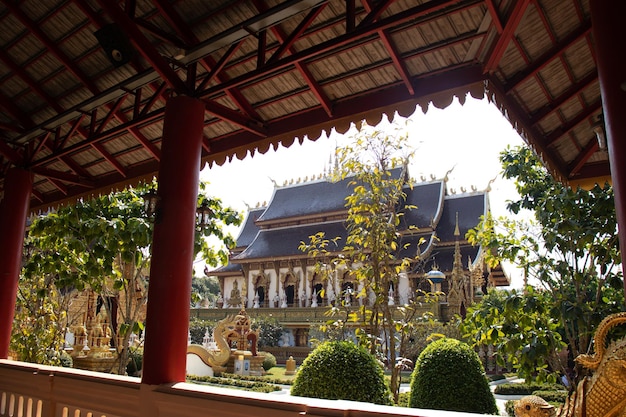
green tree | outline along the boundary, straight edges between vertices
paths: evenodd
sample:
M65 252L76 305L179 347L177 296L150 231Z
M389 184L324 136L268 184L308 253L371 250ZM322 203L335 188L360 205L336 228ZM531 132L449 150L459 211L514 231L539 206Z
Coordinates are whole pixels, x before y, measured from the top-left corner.
M156 181L87 200L82 200L35 219L30 227L29 238L35 252L24 265L23 273L28 278L39 276L46 278L57 288L92 289L106 301L115 300L121 320L119 329L112 329L114 340L121 340L118 347L120 358L118 372L123 374L129 355L129 337L144 326L139 320L141 310L147 299L147 291L153 223L146 210L144 196L156 189ZM240 224L240 215L231 209L222 207L221 200L206 196L203 183L198 198L198 206L208 208L211 214L206 224L197 226L194 249L210 266L227 260L227 248L234 246L234 239L222 230L223 225ZM214 247L208 243L208 236L214 236L222 242L222 246ZM109 323L113 322L110 316L113 309L108 305Z
M197 306L198 304L202 306L206 305L207 306L214 303L220 290L218 278L210 276L196 277L192 277L192 301L191 299L192 306Z
M559 323L551 315L553 301L549 292L536 290L529 286L523 293L516 290L510 291L491 289L483 299L469 308L465 319L460 326L466 339L474 345L492 345L496 354L496 359L501 366L513 365L519 377L525 378L527 383L533 380L540 382L556 382L555 370L566 373L567 363L563 362L561 354L566 345L562 340Z
M389 362L392 372L390 386L396 402L399 394L401 371L404 366L404 354L410 335L410 328L418 320L416 305L390 306L388 302L391 288L398 288L399 275L414 267L419 258L402 255L412 252L417 255L417 248L410 248L402 242L402 237L417 231L413 227L400 233L402 219L405 212L416 208L405 203L406 195L403 188L411 185L405 168L413 152L409 152L407 131L396 125L395 130L389 133L364 124L349 145L337 149L337 180L348 180L353 192L345 199L348 212L346 221L347 235L346 241L341 247L339 240L326 237L322 232L310 237L310 242L300 244L300 249L319 260L316 265L316 273L332 282L343 272L348 271L360 285L353 295L359 298L374 300L368 307L365 302L358 311L343 308L343 301L338 301L334 307L334 313L343 317L331 322L339 331L334 333L345 336L345 324L350 321L362 323L357 332L360 342L381 359ZM394 319L394 310L401 313L401 319ZM344 300L343 293L337 300Z
M17 294L16 307L11 338L11 349L17 355L16 359L20 361L50 365L60 365L60 354L64 345L64 338L65 318L68 298L63 296L52 283L51 277L34 276L20 281Z
M522 147L504 150L500 157L505 178L514 180L520 199L508 203L508 210L515 214L528 209L534 217L533 221L525 221L503 218L484 218L477 228L468 233L469 240L486 248L489 262L495 263L501 260L511 261L524 271L525 279L533 279L538 286L549 293L550 307L547 314L559 323L560 329L572 357L588 351L596 325L608 314L624 310L623 277L621 272L613 191L609 185L596 185L590 190L571 188L552 178L529 148Z

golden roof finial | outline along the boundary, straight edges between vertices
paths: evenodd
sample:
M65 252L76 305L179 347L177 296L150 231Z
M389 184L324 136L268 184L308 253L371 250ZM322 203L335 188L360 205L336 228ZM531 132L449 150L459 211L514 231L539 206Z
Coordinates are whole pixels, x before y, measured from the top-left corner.
M458 219L458 212L456 212L456 221L454 233L454 236L460 236L459 224Z

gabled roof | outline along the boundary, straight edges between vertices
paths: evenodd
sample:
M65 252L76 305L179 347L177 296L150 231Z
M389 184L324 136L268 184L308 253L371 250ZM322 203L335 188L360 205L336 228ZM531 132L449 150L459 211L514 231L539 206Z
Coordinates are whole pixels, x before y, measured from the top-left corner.
M263 214L259 208L249 213L237 245L238 249L231 257L229 265L256 262L308 258L308 254L298 249L302 242L308 244L312 235L323 232L327 240L338 239L336 244L331 242L326 249L330 252L339 252L344 245L347 234L345 223L346 212L340 219L327 215L344 206L345 197L351 194L353 187L349 187L346 180L334 183L327 179L310 183L298 184L275 189L274 196ZM446 195L445 180L438 180L404 187L407 199L400 204L405 207L409 204L418 208L405 210L403 219L400 257L413 257L419 253L440 264L443 271L452 266L451 249L457 240L461 241L463 255L476 259L479 248L467 245L464 237L466 232L477 225L481 216L488 212L487 192L476 192L454 195ZM402 169L394 169L392 174L396 179L402 174ZM221 273L238 270L233 265L219 271ZM459 236L453 235L458 215ZM417 230L409 229L409 225L417 225ZM299 221L306 216L309 222ZM272 227L263 227L270 222ZM249 240L254 233L254 240Z
M256 223L261 215L265 212L267 207L260 207L248 211L242 228L236 240L237 246L235 250L238 252L243 249L250 245L256 237L259 230Z
M268 206L264 213L258 219L259 224L275 222L280 219L308 217L318 215L321 213L338 213L346 211L345 202L345 198L351 194L351 187L348 186L350 179L333 182L322 180L291 186L276 188Z
M464 240L467 231L475 227L479 222L481 216L488 214L488 195L483 192L470 194L446 196L443 208L443 213L437 225L437 236L441 242L454 242L455 238L454 234L457 220L457 212L458 214L458 224L460 237Z
M278 260L296 257L305 258L309 255L299 249L301 242L309 244L309 236L317 234L319 232L324 232L327 239L341 238L338 242L338 246L334 248L332 243L329 245L328 250L338 252L345 245L346 231L343 221L335 221L335 222L300 225L293 227L279 228L260 230L255 239L243 252L231 258L231 262L236 263L271 260Z

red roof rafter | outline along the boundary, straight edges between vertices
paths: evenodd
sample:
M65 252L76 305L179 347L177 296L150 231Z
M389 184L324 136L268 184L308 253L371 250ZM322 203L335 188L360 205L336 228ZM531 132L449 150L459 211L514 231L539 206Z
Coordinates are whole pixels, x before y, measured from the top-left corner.
M544 107L533 115L530 121L533 125L540 121L549 114L560 107L564 103L573 97L579 94L591 84L597 80L597 72L594 68L594 71L583 78L569 88L558 97L551 101L549 105Z
M174 29L178 33L182 36L185 41L189 43L197 44L199 40L186 23L182 20L180 16L174 8L169 2L162 0L157 0L156 5L160 11L161 16L163 16ZM260 116L243 96L239 90L235 89L230 89L225 92L229 97L247 116L260 120ZM211 72L216 65L216 63L209 55L199 60L207 71ZM227 80L228 76L217 71L215 75L216 79L220 81Z
M494 26L499 34L503 32L504 29L499 15L498 11L495 6L493 0L486 0L485 2L486 4Z
M125 179L127 175L125 168L107 151L101 143L92 143L91 146L99 152Z
M142 55L171 87L179 93L184 94L189 93L187 86L178 76L175 71L171 68L167 62L144 35L134 22L120 9L116 3L108 0L97 0L100 5L107 13L122 29L126 33Z
M530 1L531 0L519 0L514 3L514 8L501 34L497 38L497 40L489 52L484 68L484 73L490 73L496 69L509 43L514 35Z
M454 10L462 10L482 4L482 0L468 0L460 3L454 0L434 0L425 4L419 5L398 14L377 21L368 26L359 25L355 31L345 34L302 51L297 52L274 63L266 65L262 70L254 70L225 82L217 86L211 87L197 94L202 98L222 91L258 80L280 72L294 64L305 60L313 56L319 56L328 52L346 47L357 39L363 40L366 36L376 34L379 30L383 30L410 20L415 20L415 24L419 24L439 18L443 13L446 5L451 6L446 11L450 13Z
M14 149L5 142L0 139L0 154L2 155L15 165L18 165L23 159L21 155Z
M229 48L215 64L197 87L197 90L201 90L205 88L208 83L220 73L223 69L226 64L239 49L244 41L240 41L233 44Z
M162 118L165 110L165 108L160 108L150 113L143 115L138 118L121 125L112 128L107 131L97 135L93 135L81 142L63 149L57 150L52 154L33 162L33 166L42 166L56 159L79 151L89 146L94 143L123 134L125 134L128 129Z
M14 103L5 96L0 93L0 107L4 108L7 112L13 116L20 124L22 128L27 129L34 127L34 124L30 117L23 113L20 109L16 107Z
M512 80L507 83L506 88L507 93L513 90L525 81L532 77L544 68L551 62L558 57L562 56L564 52L574 44L589 34L591 29L591 21L586 21L565 37L540 57L530 66L512 78Z
M586 107L583 112L582 112L572 119L568 121L559 128L549 134L546 138L546 143L549 147L553 145L566 134L568 133L579 124L586 120L602 108L601 100L597 100L597 101L587 106Z
M518 132L523 132L527 138L526 142L532 145L535 152L551 170L552 175L559 179L568 179L567 172L562 163L551 158L547 145L540 140L543 136L538 132L534 124L525 115L526 113L516 101L507 96L500 82L494 77L490 77L489 82L489 88L496 96L496 100L503 105L506 110L513 125L517 125ZM529 142L532 137L533 141Z
M67 183L84 186L91 187L94 185L93 181L85 178L82 178L76 175L65 172L50 169L39 167L32 169L35 174L47 177L49 179L54 179L62 181Z
M27 84L31 90L40 96L51 107L58 113L62 113L63 109L56 100L53 100L43 89L40 84L34 81L22 67L16 64L11 58L6 51L0 48L0 60L4 62L10 70Z
M599 148L597 140L592 139L572 163L569 164L570 171L569 172L569 177L572 178L581 170L584 165Z
M408 90L410 95L414 95L415 93L414 89L410 81L410 74L403 60L400 59L398 51L386 31L380 30L378 34L390 57L396 70L400 76ZM369 0L364 0L363 4L368 13L372 11L372 7Z
M2 0L5 5L36 38L44 45L46 49L60 61L69 71L95 95L99 92L92 80L77 67L73 60L70 60L61 50L56 43L52 42L46 35L37 23L33 22L28 16L22 12L18 5L15 4L6 0Z
M214 101L208 100L204 100L206 110L223 120L227 120L256 135L262 137L266 137L267 133L262 124L255 121L233 110Z
M292 54L294 51L292 46L295 41L315 19L322 11L325 4L312 9L288 38L278 25L271 28L275 36L282 44L268 61L268 64L278 60L285 50L289 50ZM309 86L313 94L329 116L332 116L332 104L317 81L304 64L298 62L294 65ZM260 0L255 0L254 3L259 11L264 11L269 8Z

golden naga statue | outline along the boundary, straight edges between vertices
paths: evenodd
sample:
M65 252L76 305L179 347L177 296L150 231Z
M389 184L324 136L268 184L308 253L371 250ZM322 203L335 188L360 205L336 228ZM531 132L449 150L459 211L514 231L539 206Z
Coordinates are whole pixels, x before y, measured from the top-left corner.
M230 315L218 322L214 328L213 335L218 350L210 351L199 345L189 345L186 352L196 354L206 364L215 369L221 369L228 361L231 355L231 344L236 344L238 350L246 350L250 340L251 344L252 355L257 355L256 346L258 336L257 332L250 329L250 320L244 308L236 315Z
M598 326L594 339L595 355L579 355L575 360L584 367L590 370L593 374L580 381L576 389L558 410L538 396L527 396L518 401L515 406L515 417L626 417L626 338L621 339L606 346L606 337L609 331L615 326L626 323L626 313L618 313L606 317Z

